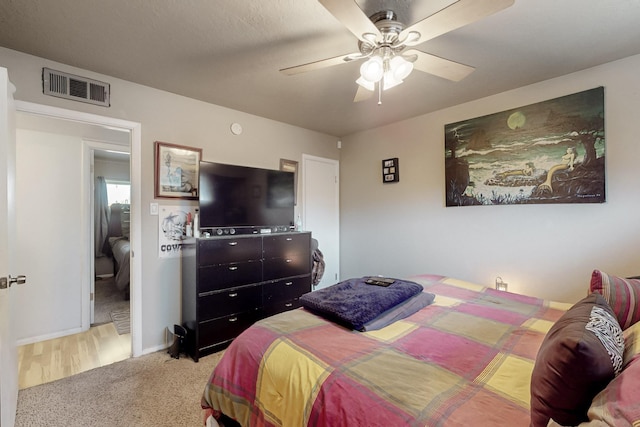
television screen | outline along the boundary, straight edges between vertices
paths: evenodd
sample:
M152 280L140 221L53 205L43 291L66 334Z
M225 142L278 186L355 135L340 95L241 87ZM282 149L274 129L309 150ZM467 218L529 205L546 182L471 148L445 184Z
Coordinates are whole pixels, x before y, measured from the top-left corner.
M289 172L201 161L199 182L200 222L200 228L239 227L261 227L290 226L294 219L294 174Z

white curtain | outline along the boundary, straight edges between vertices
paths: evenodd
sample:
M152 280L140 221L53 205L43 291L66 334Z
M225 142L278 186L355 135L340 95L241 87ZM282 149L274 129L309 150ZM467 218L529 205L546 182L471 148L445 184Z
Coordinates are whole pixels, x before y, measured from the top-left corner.
M103 249L107 239L108 235L110 215L110 210L108 202L106 182L103 176L95 177L95 190L94 197L95 205L94 209L95 239L95 257L105 256Z

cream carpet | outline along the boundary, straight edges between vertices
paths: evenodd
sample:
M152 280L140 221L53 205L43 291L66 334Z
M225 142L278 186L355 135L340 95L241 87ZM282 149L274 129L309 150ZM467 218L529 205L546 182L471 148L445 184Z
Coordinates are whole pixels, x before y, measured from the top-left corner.
M217 353L201 358L197 364L182 354L179 359L173 359L164 350L156 353L129 359L60 380L19 391L16 427L28 426L32 427L47 426L144 427L148 426L195 427L203 425L203 412L200 406L200 400L207 381L214 367L224 352Z

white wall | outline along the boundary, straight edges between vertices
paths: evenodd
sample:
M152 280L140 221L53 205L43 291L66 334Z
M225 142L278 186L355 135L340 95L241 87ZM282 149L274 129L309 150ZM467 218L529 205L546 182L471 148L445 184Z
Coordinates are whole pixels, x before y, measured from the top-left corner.
M81 195L82 175L82 139L37 131L18 129L16 135L16 231L18 238L16 250L17 270L26 276L28 285L17 287L14 300L18 307L25 308L17 311L18 322L14 326L18 340L36 336L53 337L59 331L80 332L82 320L82 274L87 270L82 266L83 254L86 248L82 239L82 199Z
M203 148L203 160L214 161L278 169L280 157L300 162L303 153L338 160L339 154L334 137L161 91L144 86L68 66L0 47L0 66L8 68L10 79L17 89L15 99L142 123L142 231L142 253L136 255L142 259L142 352L157 350L164 345L164 328L180 322L180 259L159 259L157 253L158 233L157 216L149 215L149 204L154 201L161 203L176 204L170 200L154 200L154 140ZM107 108L42 95L42 67L47 67L111 83L111 107ZM239 136L232 135L228 126L234 122L240 123L245 131ZM26 306L22 316L38 316Z
M640 274L640 222L637 214L640 210L640 149L637 127L640 116L640 55L619 61L443 110L391 125L342 138L341 171L341 274L343 278L371 274L399 276L421 273L435 273L490 285L500 276L508 283L510 291L569 302L575 301L587 294L591 272L596 268L622 276ZM606 178L606 204L527 205L462 207L445 207L444 180L444 128L446 124L510 109L597 87L605 86ZM400 182L396 184L381 184L381 159L399 157Z
M128 161L124 161L100 159L94 159L94 173L95 177L102 176L106 179L124 182L130 182L130 165Z

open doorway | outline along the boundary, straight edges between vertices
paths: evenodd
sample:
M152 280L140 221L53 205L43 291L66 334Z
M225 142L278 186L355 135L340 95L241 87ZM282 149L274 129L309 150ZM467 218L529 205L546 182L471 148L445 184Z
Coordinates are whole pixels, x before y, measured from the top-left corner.
M89 298L91 286L94 282L94 271L85 266L93 265L93 252L89 216L88 211L79 225L75 223L70 227L55 227L56 230L83 230L79 233L84 236L79 244L80 252L71 262L65 263L65 267L72 265L83 265L80 296L74 297L75 301L82 301L82 307L69 310L70 306L59 307L52 298L41 301L46 293L40 292L36 284L28 290L33 293L22 297L29 300L29 306L38 305L43 308L34 312L23 313L22 318L17 320L17 324L32 327L39 324L40 329L19 336L18 345L23 346L46 340L63 340L72 337L74 333L89 334L81 340L75 339L76 345L85 348L84 342L91 342L100 348L104 333L95 334L89 326L91 321ZM69 110L18 101L16 107L19 117L39 118L55 120L57 132L76 125L85 126L97 133L91 137L95 141L108 141L103 136L105 131L117 131L126 137L126 147L130 149L131 193L130 213L131 219L131 253L140 252L141 242L140 225L141 217L139 209L140 204L141 162L141 125L137 123ZM142 354L141 323L141 290L135 285L141 282L140 258L131 256L130 289L131 333L122 345L128 355L138 356ZM60 277L64 280L56 280L56 296L65 290L64 284L77 281L68 280L68 267L63 274L54 275L50 274L42 282L52 283L51 277ZM53 268L43 268L41 262L31 262L33 269L44 275L53 271L58 264L52 263ZM70 166L69 158L64 158L58 165L65 165L65 169L58 169L41 182L45 182ZM89 205L87 196L90 192L90 186L85 185L82 190L85 196L86 203L81 203L80 210L84 210ZM82 173L82 182L89 182L89 166ZM88 149L82 149L82 156L88 160L93 152ZM61 250L59 245L54 250L50 250L47 259ZM51 321L43 322L42 318L53 319L58 323L52 326ZM75 211L70 206L66 206L65 215ZM39 166L33 162L27 167L30 171ZM52 197L66 203L66 196ZM73 234L67 233L64 240L54 240L67 242L70 235L75 235L77 231ZM40 203L36 208L41 211L46 204ZM57 315L42 312L56 310ZM23 122L18 121L17 125L25 127ZM68 191L69 185L61 187ZM40 190L37 194L47 194ZM61 348L70 348L64 344ZM44 226L37 229L44 230ZM42 236L41 232L35 234Z
M94 247L94 281L92 293L91 327L112 322L119 335L130 334L130 207L131 195L130 172L130 157L128 152L124 152L116 146L110 150L94 149L93 156L92 178L94 187L92 195Z

